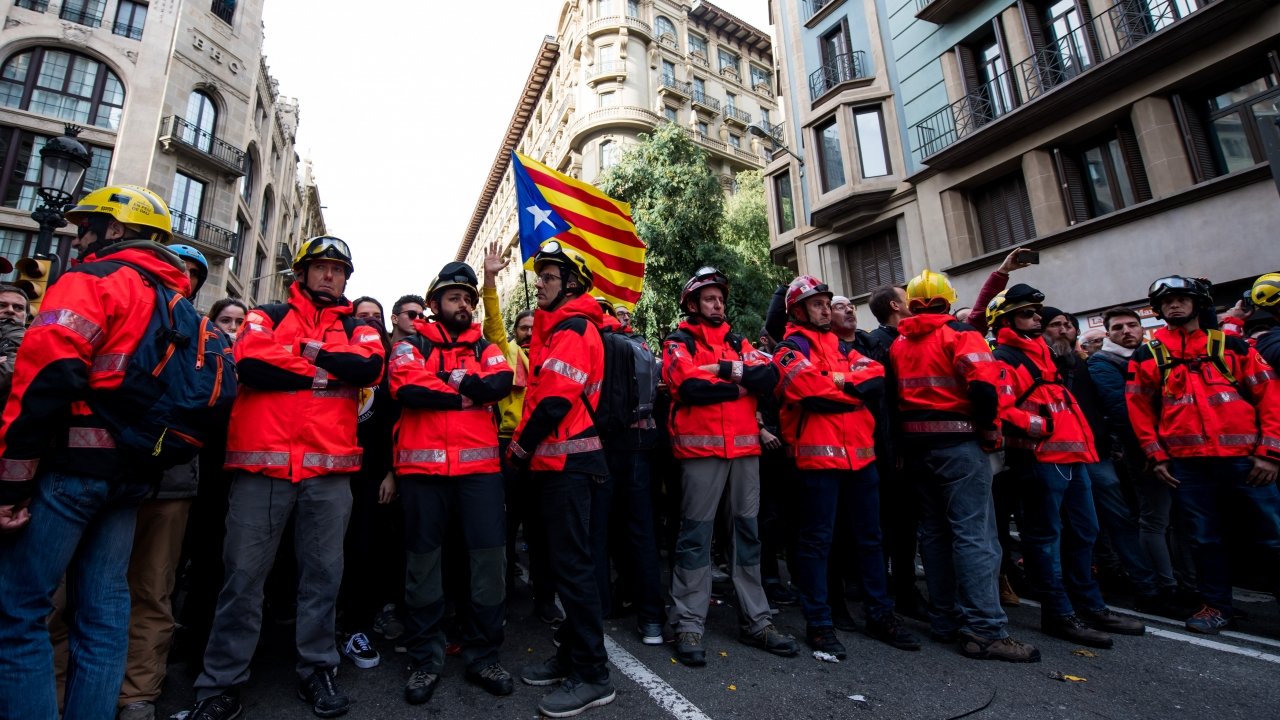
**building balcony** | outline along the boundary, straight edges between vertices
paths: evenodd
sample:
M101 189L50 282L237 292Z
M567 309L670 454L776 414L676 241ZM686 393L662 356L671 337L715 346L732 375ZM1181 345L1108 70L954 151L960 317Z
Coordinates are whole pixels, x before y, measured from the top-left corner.
M719 101L706 95L704 91L693 90L691 99L694 107L709 113L714 116L721 112L721 105Z
M709 62L706 56L700 53L692 52L686 56L689 63L693 65L698 65L704 68L709 68Z
M188 241L204 253L223 258L235 255L239 252L240 245L238 233L181 212L170 210L174 237Z
M942 168L967 162L1015 138L1128 85L1134 76L1179 60L1202 47L1206 38L1216 37L1269 3L1265 0L1244 0L1208 3L1184 15L1174 0L1160 0L1141 7L1129 0L1121 0L1060 41L1038 51L912 126L916 152L929 167ZM992 127L1001 127L1001 132L985 132Z
M865 51L854 51L836 56L809 76L810 99L814 101L845 84L868 79L871 77Z
M744 128L752 122L752 116L748 113L739 109L732 105L726 105L724 108L725 121L732 124L736 124Z
M202 161L211 162L231 178L245 176L245 152L188 122L177 115L163 117L159 138L165 152L181 152Z
M725 66L719 69L720 76L736 83L741 83L741 77L737 68L730 66Z
M610 16L593 19L587 26L587 35L592 38L624 28L630 33L638 33L645 41L653 40L653 32L651 26L639 19L628 16Z
M599 82L609 80L623 81L627 74L627 60L614 60L610 61L598 62L593 66L589 67L587 73L587 84L593 86Z
M772 99L775 97L771 84L768 82L754 82L751 87L752 91L767 98Z
M275 258L275 266L278 271L282 271L290 269L293 263L293 253L290 249L287 243L282 242L277 245L277 250Z
M14 5L17 7L43 13L47 11L48 7L48 0L15 0Z
M666 75L662 75L660 79L658 92L661 94L670 94L678 96L684 100L689 100L692 96L693 92L691 83L684 81L680 81L671 76Z
M576 120L568 134L572 145L581 134L597 128L607 126L626 127L648 131L665 121L661 116L646 108L635 106L616 106L593 110L585 113Z
M676 37L668 33L663 33L658 38L659 44L667 48L677 51L679 46Z
M915 16L920 19L936 24L942 24L967 11L981 4L983 0L916 0L917 10Z
M113 34L131 39L140 41L143 34L143 28L140 24L136 26L129 23L121 22L115 22L113 26Z
M228 24L233 24L235 9L235 0L211 0L211 12L217 17Z
M89 27L95 28L100 26L103 18L103 13L100 11L95 12L87 6L83 7L75 7L65 1L60 11L59 17L64 20Z

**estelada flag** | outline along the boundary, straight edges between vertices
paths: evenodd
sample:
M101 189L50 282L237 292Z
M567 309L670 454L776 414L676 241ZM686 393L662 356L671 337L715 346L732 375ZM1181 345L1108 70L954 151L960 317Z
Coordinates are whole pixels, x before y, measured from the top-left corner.
M646 246L638 236L630 214L629 204L610 198L596 187L558 172L522 154L513 152L512 164L517 192L521 253L526 269L532 269L532 259L542 244L553 238L583 254L594 275L593 295L602 295L615 304L634 309L642 292Z

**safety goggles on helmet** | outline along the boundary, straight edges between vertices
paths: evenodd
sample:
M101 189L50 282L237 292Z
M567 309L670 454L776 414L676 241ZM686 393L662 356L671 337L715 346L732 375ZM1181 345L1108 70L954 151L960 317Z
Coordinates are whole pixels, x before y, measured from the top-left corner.
M295 256L293 263L293 268L296 272L304 263L320 260L331 260L338 261L346 267L350 275L354 270L351 253L348 245L341 239L331 236L319 236L304 241Z
M694 280L704 281L708 281L712 284L728 285L728 278L716 268L709 266L704 266L697 271L694 276Z
M709 266L703 266L691 277L682 290L680 301L681 307L688 311L687 305L690 300L697 297L700 290L706 287L716 286L720 288L727 301L729 291L729 282L727 277L716 268Z
M1150 287L1148 297L1161 297L1174 294L1204 295L1206 289L1202 280L1180 276L1169 276L1155 280Z
M433 299L439 293L449 288L460 287L469 291L474 299L477 295L478 278L471 266L464 262L454 261L445 265L429 287L426 296L428 300Z
M576 274L584 286L588 289L593 286L594 276L585 259L579 252L562 244L558 240L552 239L543 243L534 258L534 268L536 273L547 262L559 264L562 268Z

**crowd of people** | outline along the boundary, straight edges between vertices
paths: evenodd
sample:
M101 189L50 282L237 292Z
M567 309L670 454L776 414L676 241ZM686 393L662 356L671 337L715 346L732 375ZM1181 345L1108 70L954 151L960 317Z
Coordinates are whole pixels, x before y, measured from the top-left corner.
M1280 381L1280 274L1266 274L1220 318L1207 280L1176 276L1155 279L1147 296L1163 326L1148 334L1137 311L1117 306L1091 334L1032 285L1008 282L1029 258L1013 251L966 309L946 276L926 269L904 286L878 287L867 300L879 327L859 330L855 304L807 274L778 289L754 343L725 320L732 283L714 267L696 270L678 298L685 317L655 351L631 327L631 311L596 294L587 258L552 239L533 258L536 306L505 327L495 280L509 260L490 247L481 272L454 261L435 274L424 296L403 295L387 317L379 300L343 296L355 266L350 247L336 236L310 238L296 252L288 301L251 308L231 297L215 303L193 338L160 321L198 292L210 269L198 249L172 243L165 203L145 188L118 185L93 192L67 213L80 263L52 285L33 319L18 288L0 286L0 526L0 717L153 719L177 626L199 672L189 720L235 719L266 615L285 615L295 624L298 694L320 718L346 714L351 702L336 680L341 658L367 670L383 661L371 635L393 642L410 661L403 699L414 706L431 701L449 655L460 655L468 681L499 697L514 692L515 678L501 663L507 607L524 546L535 617L554 627L556 655L517 672L524 684L555 687L537 705L545 717L568 717L614 700L603 619L633 615L641 643L672 646L680 664L705 666L712 594L733 592L741 643L781 656L847 657L841 633L857 630L902 652L923 645L904 617L967 658L1036 663L1040 650L1010 635L1005 607L1036 598L1042 634L1101 649L1146 629L1138 618L1110 610L1103 591L1133 598L1139 611L1184 619L1187 630L1214 635L1238 621L1226 544L1241 530L1258 546L1263 582L1280 582ZM209 406L234 391L234 404L205 433L165 428L139 452L119 403L158 402L152 381L194 341L196 374L234 359L232 377L217 374ZM798 605L806 626L800 642L774 624L780 607ZM147 379L134 362L156 345L169 348ZM159 459L186 443L191 453L161 467ZM850 615L848 598L862 599L862 623Z

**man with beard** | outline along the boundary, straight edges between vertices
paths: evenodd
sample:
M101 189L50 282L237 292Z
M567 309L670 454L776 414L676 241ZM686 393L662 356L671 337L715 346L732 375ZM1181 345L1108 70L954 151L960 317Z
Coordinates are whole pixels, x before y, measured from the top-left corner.
M1172 487L1186 519L1203 607L1185 622L1188 630L1212 635L1233 626L1232 586L1223 535L1225 517L1224 490L1230 490L1250 508L1253 536L1264 548L1272 578L1280 577L1280 496L1275 483L1280 462L1280 387L1274 370L1243 339L1201 328L1201 313L1213 305L1207 281L1171 275L1154 281L1147 294L1154 312L1169 325L1156 331L1152 340L1138 349L1130 360L1126 390L1129 413L1137 437L1158 478ZM1246 518L1232 517L1230 522L1241 522Z
M442 546L449 523L457 514L469 560L470 591L458 605L466 678L494 695L510 695L514 689L511 675L498 663L498 649L503 639L503 610L505 599L504 496L498 449L498 425L490 406L509 394L514 376L498 347L484 340L472 314L478 295L476 274L465 262L450 262L433 281L425 297L434 317L415 321L415 335L395 345L389 363L391 392L403 409L395 430L394 462L405 514L407 634L402 639L414 667L404 693L409 704L427 703L439 685L445 654L445 599L441 567Z
M1110 612L1092 575L1092 552L1098 529L1087 465L1098 460L1091 429L1042 336L1041 312L1061 320L1061 312L1043 308L1044 294L1026 284L1017 284L993 298L986 311L988 324L997 334L996 358L1002 363L1008 388L1001 397L1016 399L1003 407L1007 462L1019 476L1023 497L1022 543L1030 580L1040 595L1042 605L1041 628L1048 635L1099 648L1109 648L1114 644L1109 632L1141 636L1146 630L1141 622Z

